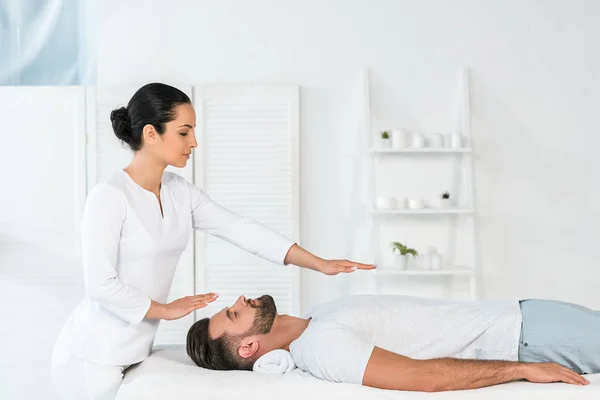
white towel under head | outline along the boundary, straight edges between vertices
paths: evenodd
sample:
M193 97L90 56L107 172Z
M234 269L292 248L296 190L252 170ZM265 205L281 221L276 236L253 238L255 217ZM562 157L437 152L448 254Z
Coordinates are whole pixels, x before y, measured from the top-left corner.
M284 374L293 370L297 367L296 366L291 355L288 351L281 349L277 349L267 353L262 356L254 363L253 370L255 372L260 372L278 374Z

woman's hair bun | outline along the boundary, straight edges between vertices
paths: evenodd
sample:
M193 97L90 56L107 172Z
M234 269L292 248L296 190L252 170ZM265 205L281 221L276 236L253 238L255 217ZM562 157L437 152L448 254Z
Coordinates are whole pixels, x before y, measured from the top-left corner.
M131 123L129 114L125 106L111 111L110 118L115 135L121 140L126 143L131 145L133 141L133 136L131 127Z
M174 120L177 116L177 112L176 107L182 104L191 104L190 98L182 91L174 87L160 83L150 83L138 89L129 101L126 107L117 108L110 113L110 118L114 132L117 138L128 145L131 150L135 152L141 149L143 145L143 130L147 125L151 125L159 135L164 135L167 123Z

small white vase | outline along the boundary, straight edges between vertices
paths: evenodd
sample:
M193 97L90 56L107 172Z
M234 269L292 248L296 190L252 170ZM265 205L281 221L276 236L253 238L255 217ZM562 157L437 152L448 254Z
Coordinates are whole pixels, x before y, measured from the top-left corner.
M408 257L405 255L398 254L394 254L394 263L396 268L400 270L406 270L408 265Z
M463 139L461 134L451 134L450 139L450 147L455 149L462 148L463 146Z
M380 144L381 142L381 148L385 149L389 149L391 146L391 140L388 138L381 138Z
M444 136L440 134L436 134L432 135L429 141L432 148L443 148L444 146Z
M402 129L393 129L391 133L392 148L397 149L401 149L407 147L407 143L406 132Z
M431 253L431 269L434 270L438 270L442 269L442 260L441 255L437 253L433 253L432 255Z
M413 133L412 143L412 147L415 148L421 148L425 147L425 140L423 135L416 133L414 135Z
M403 209L407 207L407 200L405 197L401 197L396 199L397 200L396 205L397 208Z
M432 255L429 253L419 254L419 268L424 270L428 270L432 268Z

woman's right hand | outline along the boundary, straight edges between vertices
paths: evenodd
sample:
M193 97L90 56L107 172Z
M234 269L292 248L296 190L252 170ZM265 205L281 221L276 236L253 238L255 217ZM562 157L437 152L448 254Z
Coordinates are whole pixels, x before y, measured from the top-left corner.
M218 298L218 294L212 293L204 294L191 296L187 296L176 300L170 303L163 305L163 310L161 318L167 320L175 320L186 316L196 310L204 307Z

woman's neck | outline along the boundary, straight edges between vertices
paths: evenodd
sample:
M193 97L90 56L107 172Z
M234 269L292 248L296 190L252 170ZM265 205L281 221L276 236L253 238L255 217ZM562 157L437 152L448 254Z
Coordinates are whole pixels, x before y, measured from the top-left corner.
M124 169L136 183L146 190L150 191L158 195L160 192L161 178L166 167L167 166L158 162L147 154L142 151L135 152L135 155L131 163Z

